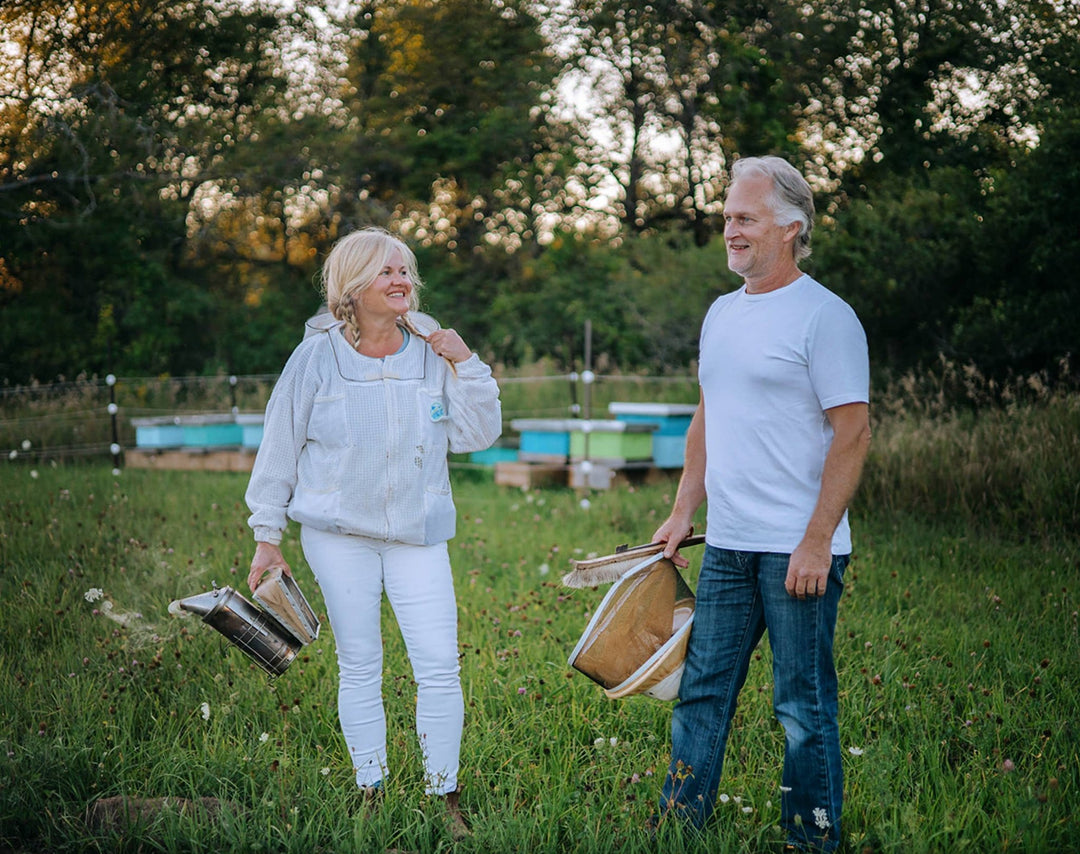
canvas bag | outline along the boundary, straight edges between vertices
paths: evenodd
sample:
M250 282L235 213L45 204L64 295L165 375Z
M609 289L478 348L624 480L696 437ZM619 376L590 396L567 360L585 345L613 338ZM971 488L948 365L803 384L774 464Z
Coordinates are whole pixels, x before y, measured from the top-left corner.
M672 562L660 553L646 558L625 572L612 586L601 602L569 658L569 664L599 684L611 700L642 693L663 701L677 698L683 670L687 642L693 621L694 595Z

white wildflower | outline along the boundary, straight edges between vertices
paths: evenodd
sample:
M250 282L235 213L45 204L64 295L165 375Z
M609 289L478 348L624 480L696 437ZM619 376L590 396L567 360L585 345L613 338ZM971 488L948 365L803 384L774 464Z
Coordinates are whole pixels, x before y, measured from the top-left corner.
M544 563L539 566L538 570L540 575L547 575L550 571L550 567L548 563Z
M28 439L24 439L21 444L22 451L28 451L31 449L32 445L31 441Z
M725 793L719 794L719 801L722 803L728 803L730 800L730 796Z
M741 808L741 810L744 814L749 814L753 812L754 808L751 806L745 806Z
M863 755L864 751L862 748L852 746L848 748L848 753L854 756L859 756Z
M611 737L609 740L610 745L613 747L617 745L618 741L617 737Z
M831 824L828 818L828 814L826 809L819 807L813 809L813 815L816 826L821 829L825 829L830 828Z
M203 702L200 707L201 715L204 721L208 721L211 713L210 706L208 702Z
M264 743L268 741L270 735L266 732L262 732L259 738L260 743Z
M92 587L84 593L84 599L88 602L94 603L103 597L104 591L100 588Z
M327 776L330 774L331 770L329 767L323 767L320 772L323 776Z

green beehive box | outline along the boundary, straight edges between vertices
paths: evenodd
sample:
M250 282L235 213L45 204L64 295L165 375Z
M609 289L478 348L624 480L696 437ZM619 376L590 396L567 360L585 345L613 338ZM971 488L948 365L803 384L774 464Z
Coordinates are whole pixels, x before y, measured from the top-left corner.
M573 460L587 459L620 462L634 462L647 461L652 458L652 433L657 427L653 423L636 423L613 420L581 421L570 433L570 455Z

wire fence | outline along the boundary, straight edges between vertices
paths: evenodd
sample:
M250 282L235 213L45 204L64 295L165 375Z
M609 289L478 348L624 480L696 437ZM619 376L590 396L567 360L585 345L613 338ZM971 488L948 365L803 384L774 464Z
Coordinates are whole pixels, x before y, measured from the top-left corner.
M116 468L123 464L123 452L137 448L137 419L184 419L193 416L262 415L278 375L272 374L170 377L110 376L0 387L0 448L9 462L63 461L68 459L112 457ZM504 420L503 445L513 446L514 436L509 423L520 418L606 418L608 404L617 401L673 403L697 402L696 376L688 375L653 376L624 374L596 374L587 372L498 375Z

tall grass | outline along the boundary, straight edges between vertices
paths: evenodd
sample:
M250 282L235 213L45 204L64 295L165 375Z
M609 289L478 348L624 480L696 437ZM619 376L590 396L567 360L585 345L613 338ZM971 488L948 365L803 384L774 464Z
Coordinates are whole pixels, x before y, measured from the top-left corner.
M242 585L251 551L241 474L128 470L114 478L108 465L28 465L18 460L5 464L0 505L0 848L24 852L126 851L423 852L451 849L438 804L425 799L412 724L416 690L390 610L384 612L386 698L393 770L381 809L369 814L358 800L336 718L336 665L329 627L284 676L271 681L203 623L168 615L168 602L218 584ZM854 519L857 550L847 577L837 643L846 785L846 852L1076 851L1080 698L1080 541L1065 517L1053 513L1075 466L1075 405L1062 401L1005 415L931 420L887 412L876 418L876 444ZM494 486L488 474L465 471L454 474L460 531L451 544L460 611L460 649L467 711L462 780L476 835L452 847L462 851L656 851L644 831L667 766L670 706L644 698L613 702L565 660L605 590L570 591L558 583L569 558L646 540L668 507L675 481L584 495L565 489L523 491ZM782 734L772 715L769 652L765 643L753 661L729 747L718 818L700 838L669 828L658 847L691 852L760 852L777 845ZM222 799L233 805L216 821L174 814L124 829L94 829L84 820L88 804L112 796ZM970 442L1003 457L1016 435L1027 436L1011 465L1031 484L1007 507L964 498L1003 461L980 461ZM291 531L283 546L316 610L324 605ZM964 489L920 485L945 469Z
M859 504L870 512L886 514L912 512L926 518L958 524L988 527L995 531L1021 537L1040 537L1058 531L1080 530L1080 395L1065 385L1038 375L1018 378L1010 384L993 383L974 370L943 361L938 372L917 376L907 375L876 394L873 411L874 435L870 463L860 489Z

